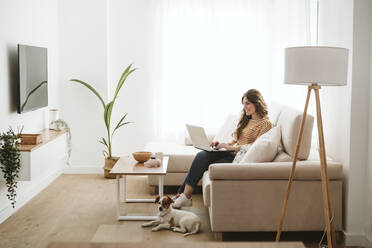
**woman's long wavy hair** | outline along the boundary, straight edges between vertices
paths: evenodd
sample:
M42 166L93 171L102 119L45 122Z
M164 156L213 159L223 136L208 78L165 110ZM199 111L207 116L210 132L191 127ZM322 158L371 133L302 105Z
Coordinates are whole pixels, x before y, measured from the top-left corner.
M255 105L256 111L262 118L267 117L268 113L266 102L264 101L263 97L259 91L255 89L249 89L242 97L241 101L243 104L243 99L246 98L251 103ZM239 139L243 129L247 126L252 116L247 116L243 108L239 122L235 131L233 135L236 137L236 140Z

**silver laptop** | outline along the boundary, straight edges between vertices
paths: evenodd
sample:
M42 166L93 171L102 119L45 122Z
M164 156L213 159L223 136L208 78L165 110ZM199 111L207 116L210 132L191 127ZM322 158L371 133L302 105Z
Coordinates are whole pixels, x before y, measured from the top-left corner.
M213 147L211 147L206 134L204 128L201 127L188 124L186 124L187 129L194 147L203 150L213 152L227 151L225 148L217 149Z

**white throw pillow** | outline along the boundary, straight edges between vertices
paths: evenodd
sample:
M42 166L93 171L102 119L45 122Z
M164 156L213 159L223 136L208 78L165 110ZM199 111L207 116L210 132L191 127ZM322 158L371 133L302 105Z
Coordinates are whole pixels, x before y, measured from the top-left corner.
M240 149L237 153L232 163L240 163L240 162L243 158L246 153L250 148L251 144L245 144L247 145L242 145L240 148Z
M277 154L281 149L281 130L280 126L276 126L261 136L251 145L249 149L239 163L260 162L272 162Z

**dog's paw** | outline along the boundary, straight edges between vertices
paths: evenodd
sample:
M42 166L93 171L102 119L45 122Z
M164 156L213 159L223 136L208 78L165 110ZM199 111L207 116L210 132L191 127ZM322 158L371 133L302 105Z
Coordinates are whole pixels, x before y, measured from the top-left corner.
M152 232L156 232L160 230L157 228L152 228Z
M144 227L142 228L149 226L145 223L140 225L142 226L140 227Z

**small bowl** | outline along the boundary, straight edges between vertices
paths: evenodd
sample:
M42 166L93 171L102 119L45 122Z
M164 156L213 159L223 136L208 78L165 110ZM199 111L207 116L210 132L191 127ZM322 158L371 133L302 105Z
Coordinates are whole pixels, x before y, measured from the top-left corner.
M143 163L147 161L151 158L152 154L151 152L139 151L141 152L136 152L132 153L132 155L134 158L136 160L141 163Z

